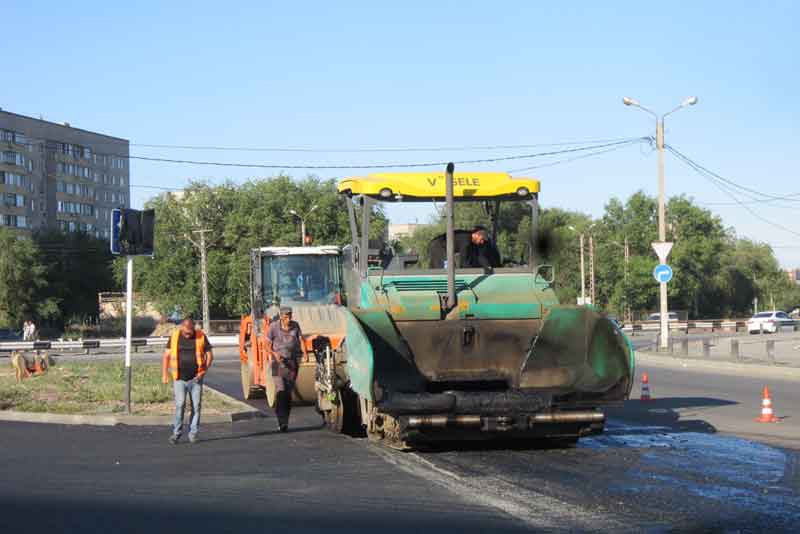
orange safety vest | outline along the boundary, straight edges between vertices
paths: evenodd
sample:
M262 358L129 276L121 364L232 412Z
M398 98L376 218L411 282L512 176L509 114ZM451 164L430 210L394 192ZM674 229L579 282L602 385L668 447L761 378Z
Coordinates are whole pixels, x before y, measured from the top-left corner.
M179 376L179 338L181 335L180 329L176 329L171 335L170 344L170 354L169 365L172 370L172 376L175 381ZM205 352L205 333L201 330L195 330L196 361L198 369L197 376L202 376L206 371Z

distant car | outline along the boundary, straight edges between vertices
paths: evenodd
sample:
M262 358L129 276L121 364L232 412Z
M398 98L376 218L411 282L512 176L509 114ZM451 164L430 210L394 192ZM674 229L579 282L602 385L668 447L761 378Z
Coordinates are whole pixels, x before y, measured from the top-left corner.
M794 326L795 320L783 311L764 311L756 314L747 321L747 329L750 334L758 333L762 331L768 333L773 333L778 332L783 326Z
M169 323L176 324L180 324L182 320L182 316L180 312L181 311L176 310L167 316L166 321Z
M0 328L0 341L21 341L23 336L19 333L7 328Z
M676 312L668 312L667 322L680 321ZM653 313L648 316L648 321L660 321L660 313Z

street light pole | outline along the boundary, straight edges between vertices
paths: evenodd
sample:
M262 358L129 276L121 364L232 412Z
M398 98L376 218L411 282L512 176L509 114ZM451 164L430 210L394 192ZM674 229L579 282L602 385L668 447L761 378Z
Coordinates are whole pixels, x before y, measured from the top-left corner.
M679 106L660 116L651 110L641 105L637 100L627 97L623 97L623 103L627 106L637 107L654 117L656 121L656 147L658 151L658 178L659 182L658 215L658 224L659 242L664 243L666 239L665 200L664 141L664 121L665 117L685 107L696 104L698 99L693 96L685 99ZM660 288L660 349L665 350L669 347L668 340L669 335L668 322L667 282L659 282Z
M289 210L289 213L293 215L299 219L301 224L301 238L300 242L302 247L305 243L306 229L306 219L319 205L315 204L303 215L299 214L296 210L292 209Z

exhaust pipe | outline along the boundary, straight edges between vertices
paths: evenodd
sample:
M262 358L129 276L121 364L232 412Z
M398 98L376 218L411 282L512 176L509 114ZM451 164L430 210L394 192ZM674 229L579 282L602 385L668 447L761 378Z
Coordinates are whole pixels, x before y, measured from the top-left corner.
M412 428L416 429L423 428L467 427L480 427L483 422L481 416L475 415L460 415L454 416L437 415L433 416L413 416L408 418L408 428Z
M406 427L411 429L472 428L476 428L486 431L506 431L511 430L515 427L513 418L506 416L454 415L422 415L408 417ZM605 423L605 413L590 411L582 411L580 412L544 413L530 415L526 421L529 428L537 424L598 423Z
M445 315L456 307L455 274L455 269L454 216L454 165L451 161L446 168L445 181L446 179L446 250L447 272L447 310L445 310Z
M530 425L546 423L597 423L605 421L605 414L601 412L588 411L584 412L572 412L550 413L542 413L529 416L529 421Z

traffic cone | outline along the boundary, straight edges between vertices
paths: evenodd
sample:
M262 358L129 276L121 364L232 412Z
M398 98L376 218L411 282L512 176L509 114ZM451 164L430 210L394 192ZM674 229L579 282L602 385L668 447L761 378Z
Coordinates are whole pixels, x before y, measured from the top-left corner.
M648 401L652 400L650 392L649 379L648 375L645 371L642 376L641 390L641 394L640 401Z
M756 418L756 422L767 423L772 423L780 421L774 414L772 404L772 400L767 386L765 386L763 392L762 406L761 413L760 417Z
M42 366L41 358L37 355L34 358L34 375L40 375L44 373L44 370Z

